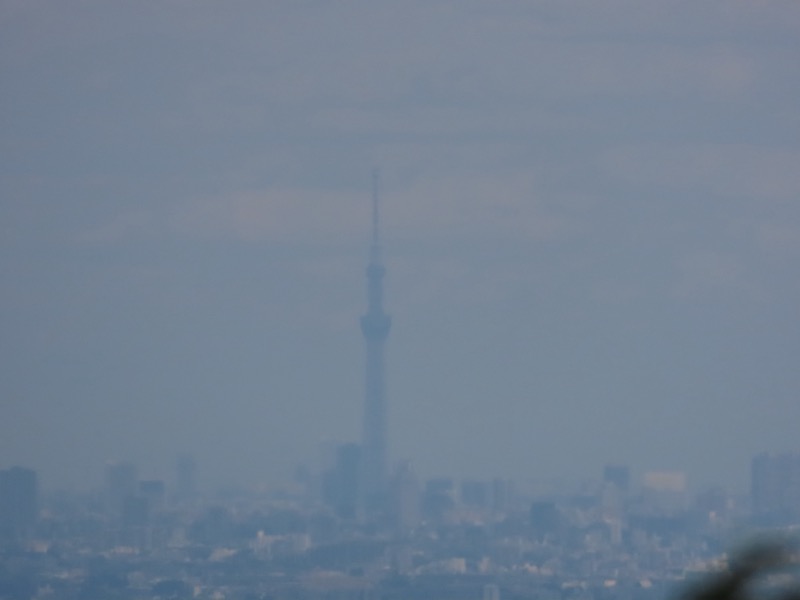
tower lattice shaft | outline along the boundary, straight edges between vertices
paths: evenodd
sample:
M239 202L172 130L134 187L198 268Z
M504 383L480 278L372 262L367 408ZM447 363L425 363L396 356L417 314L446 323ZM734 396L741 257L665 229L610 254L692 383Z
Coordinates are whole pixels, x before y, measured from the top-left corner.
M366 348L364 414L362 448L362 496L366 510L380 509L384 504L387 485L388 444L385 369L385 344L391 325L391 319L383 310L383 281L385 269L382 263L379 230L378 175L376 171L373 175L372 220L372 243L369 263L366 270L367 282L368 310L361 320L361 328Z

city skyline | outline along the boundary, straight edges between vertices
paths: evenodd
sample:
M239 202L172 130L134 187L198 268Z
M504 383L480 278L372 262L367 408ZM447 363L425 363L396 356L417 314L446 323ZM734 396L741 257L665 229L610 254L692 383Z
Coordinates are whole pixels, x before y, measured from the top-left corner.
M392 3L218 3L120 4L89 0L80 4L9 1L0 10L2 97L0 188L0 316L0 466L30 465L48 487L97 487L106 460L133 461L148 479L163 479L175 455L191 453L205 486L287 481L298 464L314 465L322 441L360 441L364 399L364 340L357 325L364 308L364 251L369 245L369 167L382 165L382 240L392 252L385 289L394 321L387 372L392 456L411 459L419 477L588 480L609 463L629 464L634 472L684 470L690 486L707 483L747 491L750 458L762 452L794 452L800 409L800 279L796 274L800 251L800 82L795 75L800 46L800 4L713 1L691 6L625 1L488 5L478 0Z
M800 518L797 483L800 472L800 454L754 456L750 500L714 488L689 498L681 472L648 472L641 490L631 489L628 467L607 464L600 484L551 494L522 495L511 481L433 479L421 486L407 462L393 477L387 512L366 513L357 509L358 443L337 446L333 463L322 482L306 477L290 490L229 490L216 494L181 493L161 480L141 479L135 464L107 463L101 494L39 493L36 471L18 467L0 471L0 549L7 565L1 576L5 596L25 598L41 595L68 598L138 598L151 597L320 599L334 592L337 597L356 600L368 593L408 599L458 595L497 600L504 597L574 598L576 590L586 599L662 598L693 589L730 588L748 576L770 591L790 591L797 585L790 566L796 563L797 549L790 534ZM767 583L745 570L755 556L764 558L765 574L780 568L782 576ZM177 465L177 480L193 479L193 461L184 456Z

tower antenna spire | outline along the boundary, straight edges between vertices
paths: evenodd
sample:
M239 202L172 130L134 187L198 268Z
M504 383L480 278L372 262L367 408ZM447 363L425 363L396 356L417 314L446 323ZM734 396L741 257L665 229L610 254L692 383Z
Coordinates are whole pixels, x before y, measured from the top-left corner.
M372 170L372 243L370 251L370 261L366 270L368 307L360 322L366 345L365 388L360 491L362 505L369 513L386 508L388 449L387 432L387 411L384 348L391 324L391 318L383 310L383 281L385 269L381 261L381 251L379 233L379 172L377 168Z
M380 174L380 169L376 167L372 169L372 234L371 259L374 264L379 264L381 260L381 252L379 232L379 196Z

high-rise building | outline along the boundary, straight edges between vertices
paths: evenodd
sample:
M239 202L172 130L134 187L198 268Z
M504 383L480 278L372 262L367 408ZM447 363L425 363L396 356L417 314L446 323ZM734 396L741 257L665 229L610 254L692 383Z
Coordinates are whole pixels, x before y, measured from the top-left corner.
M625 465L612 464L610 465L606 465L603 470L603 482L606 484L612 484L621 492L626 492L629 490L630 482L630 468Z
M108 462L105 467L104 480L106 509L111 513L118 516L122 514L127 499L137 495L139 486L139 482L138 471L135 465L125 462Z
M14 467L0 471L0 536L14 538L28 536L36 522L38 510L38 485L36 472L31 469L20 467Z
M390 500L392 520L399 534L405 534L417 526L421 518L420 509L420 492L419 483L410 460L406 460L397 465L392 476Z
M179 501L186 501L194 499L197 493L196 484L196 463L193 457L187 454L183 454L178 457L176 468L176 483L175 498Z
M353 443L339 444L336 449L335 463L323 473L323 499L340 517L352 519L357 517L359 504L359 477L361 454L360 445Z
M379 233L378 174L376 170L373 174L372 214L372 240L369 263L366 270L367 282L368 310L361 320L361 328L366 344L365 387L361 468L362 503L368 513L386 507L388 446L387 437L387 412L384 349L392 321L383 308L383 279L386 272L382 262Z
M461 482L460 498L463 505L473 508L482 509L487 509L490 505L491 488L489 482L472 480L466 480Z
M797 519L800 515L800 454L792 454L788 453L775 455L763 453L753 458L751 468L751 490L752 508L754 515L778 520Z
M139 495L147 500L148 510L155 513L162 511L165 507L166 493L166 486L164 481L160 480L144 480L139 482Z
M492 509L497 512L505 512L509 510L513 503L514 495L514 485L511 480L500 478L494 478L492 482Z
M666 515L679 513L687 509L689 499L686 474L681 471L648 471L643 474L642 493L643 508L648 512Z
M426 481L425 487L422 500L422 510L425 518L434 521L440 521L447 518L456 507L456 489L454 481L448 478L437 478Z
M530 510L530 524L532 533L538 538L542 539L547 536L558 535L562 532L565 525L564 517L555 502L551 500L538 500L532 503Z

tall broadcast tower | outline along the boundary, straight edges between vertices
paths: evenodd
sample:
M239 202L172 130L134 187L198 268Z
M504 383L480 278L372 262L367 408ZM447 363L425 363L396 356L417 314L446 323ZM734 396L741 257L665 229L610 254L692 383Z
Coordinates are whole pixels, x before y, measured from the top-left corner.
M384 346L391 326L391 318L383 311L383 278L386 272L382 262L379 234L379 174L376 169L372 175L372 240L369 263L366 270L368 299L368 311L361 318L361 328L366 344L365 391L362 449L362 499L364 508L369 512L384 508L387 486L387 412L385 376Z

